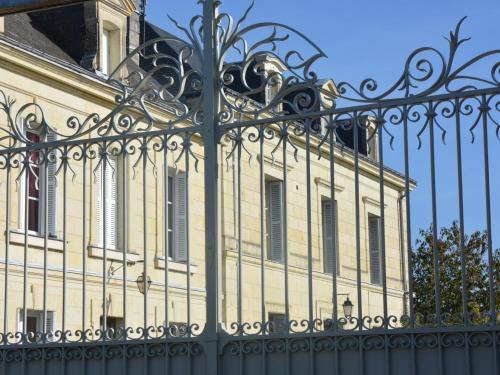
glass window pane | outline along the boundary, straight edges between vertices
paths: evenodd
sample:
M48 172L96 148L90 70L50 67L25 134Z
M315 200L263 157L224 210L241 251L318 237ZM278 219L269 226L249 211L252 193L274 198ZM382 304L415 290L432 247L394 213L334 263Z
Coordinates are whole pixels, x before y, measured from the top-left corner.
M169 231L168 234L168 257L173 257L173 232Z
M35 200L29 200L28 203L28 228L29 230L38 232L39 228L38 218L39 216L39 202Z

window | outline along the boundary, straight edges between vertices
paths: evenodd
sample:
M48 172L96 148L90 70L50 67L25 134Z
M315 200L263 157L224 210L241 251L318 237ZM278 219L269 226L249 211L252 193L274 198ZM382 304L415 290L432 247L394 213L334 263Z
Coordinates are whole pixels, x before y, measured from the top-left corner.
M110 43L111 39L111 33L108 29L103 29L102 39L101 52L101 70L103 74L110 75L111 53Z
M26 316L26 333L31 335L33 343L42 338L40 336L36 337L37 333L48 333L47 340L51 339L50 338L50 334L54 332L54 327L55 313L52 311L47 311L46 316L45 327L44 322L43 311L37 310L28 309ZM24 310L20 308L19 312L18 329L21 332L23 332L23 328Z
M187 214L186 210L187 206L186 187L187 182L185 173L174 173L168 176L168 190L167 205L168 213L164 217L168 220L167 233L168 257L175 261L183 262L187 261L187 222Z
M338 253L338 233L337 210L337 202L334 203L334 212L332 210L331 200L322 201L322 222L323 244L323 250L324 272L332 275L335 268L337 276L339 274Z
M23 230L26 224L28 231L40 235L44 235L45 225L45 212L43 211L46 203L47 213L47 226L48 236L52 237L56 237L56 174L57 167L53 151L49 153L49 161L41 162L40 151L32 151L29 156L29 163L27 179L22 177L22 184L20 200L21 220L20 226ZM26 136L29 141L36 143L43 141L40 135L33 131L26 131ZM49 132L46 139L47 143L55 141L55 134ZM26 182L27 184L27 201L25 196L26 192ZM25 204L27 204L27 218L26 215ZM45 170L45 163L47 163L47 167ZM44 191L47 187L47 192Z
M283 185L281 181L271 181L266 184L266 213L267 247L268 259L274 261L283 263L284 259L283 226Z
M119 214L118 209L119 187L120 170L117 156L108 155L100 160L100 164L95 174L95 182L98 187L97 206L96 215L97 213L98 241L98 245L102 247L106 246L106 249L117 250L119 238L118 230L119 226Z
M120 338L120 334L119 329L124 328L124 319L120 317L113 317L110 316L106 317L106 329L108 330L112 329L113 330L113 334L108 336L108 338L112 339L116 339ZM99 322L101 330L102 328L103 330L103 316L100 316Z
M370 270L370 278L372 284L381 285L381 226L380 217L375 215L369 214L368 220L369 228L369 248Z
M285 314L280 313L276 313L270 312L268 316L270 324L269 325L269 332L272 333L282 333L286 331L286 318Z

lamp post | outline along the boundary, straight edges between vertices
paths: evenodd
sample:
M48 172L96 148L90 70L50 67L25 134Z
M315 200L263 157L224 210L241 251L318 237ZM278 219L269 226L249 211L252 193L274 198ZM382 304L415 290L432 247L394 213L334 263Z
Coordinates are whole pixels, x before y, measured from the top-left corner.
M346 299L342 305L344 316L349 319L350 318L352 317L352 311L354 306L352 302L350 301L348 293L344 293L342 294L337 294L337 296L346 296Z
M150 287L152 282L151 278L148 276L147 275L147 280L145 280L144 275L144 273L141 273L138 277L136 281L136 283L140 293L143 294L145 293L145 290L149 290Z

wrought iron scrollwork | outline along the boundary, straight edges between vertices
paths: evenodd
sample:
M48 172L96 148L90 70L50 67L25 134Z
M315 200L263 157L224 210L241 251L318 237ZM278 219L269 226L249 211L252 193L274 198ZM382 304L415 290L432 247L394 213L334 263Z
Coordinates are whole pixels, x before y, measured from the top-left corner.
M281 114L304 113L313 111L320 106L321 96L318 86L319 82L317 74L312 70L314 63L327 56L318 46L302 33L295 29L283 24L272 22L264 22L243 26L254 5L253 2L240 19L235 22L229 14L221 13L217 18L219 46L218 66L219 82L223 109L218 118L223 124L234 120L236 114L259 116L265 113ZM310 49L309 55L295 50L292 46L295 38ZM236 61L231 63L229 59Z
M494 60L487 76L481 77L466 73L473 67L489 58L500 57L500 50L493 50L480 54L460 65L456 66L457 53L462 45L471 38L461 38L460 33L462 25L467 17L463 17L458 23L454 30L450 32L447 39L449 48L446 54L433 47L421 47L412 52L408 57L405 63L403 72L396 82L384 91L379 90L379 84L372 78L364 79L357 88L349 82L342 81L337 84L340 98L364 104L373 104L402 98L411 99L422 98L441 93L460 93L485 88L500 87L500 62Z

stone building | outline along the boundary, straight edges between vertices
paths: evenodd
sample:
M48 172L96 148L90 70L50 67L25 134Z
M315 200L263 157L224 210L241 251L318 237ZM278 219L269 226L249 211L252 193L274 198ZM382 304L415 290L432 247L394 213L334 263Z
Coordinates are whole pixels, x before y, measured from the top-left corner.
M7 332L22 331L23 303L26 307L28 331L95 329L103 326L103 307L106 303L107 328L153 326L203 323L205 318L204 207L203 163L195 164L203 159L203 146L195 134L190 138L192 155L185 159L177 148L165 156L150 144L145 165L138 153L109 157L104 164L99 156L84 161L74 157L64 172L56 166L30 169L28 176L22 168L0 169L0 225L3 231L0 240L0 293L9 297L0 303ZM310 245L314 319L326 320L332 317L333 280L336 273L339 317L347 295L354 305L354 316L359 305L357 291L358 264L356 238L354 143L352 130L344 130L341 136L344 147L335 147L333 157L317 136L309 151L300 135L293 141L298 150L276 151L278 136L266 141L260 154L258 143L249 143L240 161L232 149L231 139L222 139L220 167L221 319L227 326L238 320L238 280L241 276L241 321L285 320L288 299L289 318L299 321L308 318L308 207L306 173L306 152L311 152L310 209ZM0 18L0 90L17 101L15 109L32 102L34 110L62 135L73 131L68 121L73 115L83 119L95 112L105 117L115 106L118 89L107 81L108 76L128 54L143 42L170 34L144 20L142 5L136 0L100 0L48 10ZM363 315L375 316L383 314L382 235L379 175L376 138L367 126L366 134L359 134L360 268ZM408 296L405 269L404 175L384 167L385 254L388 315L404 315ZM147 293L147 317L144 317L145 300L135 281L145 270L152 283ZM57 137L27 130L25 136L32 141L57 141ZM335 203L332 208L330 177L331 159L335 160ZM176 114L151 105L151 111L164 120ZM335 91L334 81L324 81L325 90ZM164 44L166 50L178 54L179 46ZM148 63L138 59L134 62L148 72ZM81 138L94 139L100 135L95 130ZM0 128L10 129L2 112ZM140 147L140 136L128 145ZM267 92L253 101L268 100ZM3 151L10 146L1 138ZM318 160L320 148L324 157ZM24 275L24 261L28 266Z

